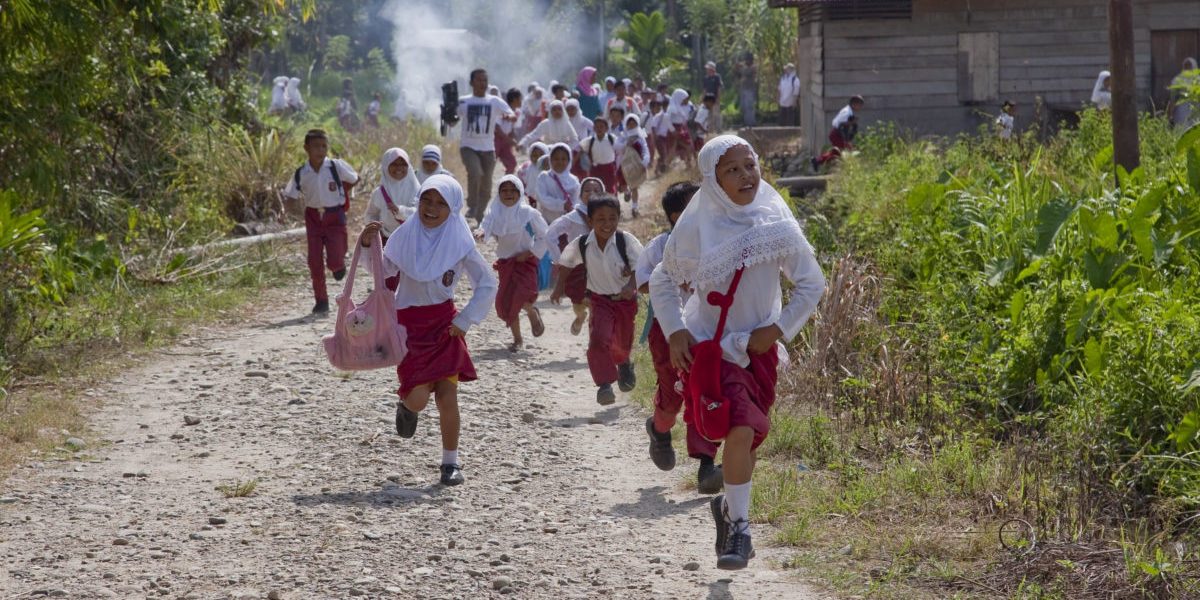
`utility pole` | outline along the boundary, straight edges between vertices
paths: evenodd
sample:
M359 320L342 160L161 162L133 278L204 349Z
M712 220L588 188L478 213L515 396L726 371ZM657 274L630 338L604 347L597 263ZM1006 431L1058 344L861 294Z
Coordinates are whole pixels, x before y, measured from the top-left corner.
M1140 165L1138 119L1138 111L1136 95L1137 84L1135 71L1132 8L1132 0L1110 0L1108 8L1111 76L1110 83L1112 101L1111 110L1115 164L1131 172Z

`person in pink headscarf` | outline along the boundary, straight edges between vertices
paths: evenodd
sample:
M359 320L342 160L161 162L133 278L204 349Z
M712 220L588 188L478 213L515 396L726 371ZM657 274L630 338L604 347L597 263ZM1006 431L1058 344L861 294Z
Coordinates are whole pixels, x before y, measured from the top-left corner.
M580 70L577 80L576 89L579 94L579 99L580 109L583 116L588 119L595 119L601 112L601 107L598 93L594 87L594 81L597 69L591 66L587 66Z

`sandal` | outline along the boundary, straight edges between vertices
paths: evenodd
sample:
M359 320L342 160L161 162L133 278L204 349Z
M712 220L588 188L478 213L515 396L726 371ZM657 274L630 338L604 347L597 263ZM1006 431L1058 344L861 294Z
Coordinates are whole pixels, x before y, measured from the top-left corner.
M534 307L531 313L528 314L533 337L540 337L545 331L544 323L540 315L540 311L538 308Z

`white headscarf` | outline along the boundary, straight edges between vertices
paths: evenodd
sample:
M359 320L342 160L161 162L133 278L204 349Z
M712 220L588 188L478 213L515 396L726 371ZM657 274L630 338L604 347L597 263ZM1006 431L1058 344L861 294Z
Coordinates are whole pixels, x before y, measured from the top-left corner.
M497 185L496 196L489 204L483 220L479 228L485 236L497 237L515 234L525 231L526 224L530 222L534 215L541 215L538 211L530 206L525 198L524 185L516 175L505 175ZM507 182L512 183L518 190L518 201L512 207L504 205L499 196L499 187Z
M293 77L289 79L286 85L285 95L288 105L295 107L302 107L304 104L299 88L301 80Z
M678 88L672 92L668 105L667 113L673 124L685 124L690 116L688 108L685 103L689 97L688 92L682 88Z
M553 170L553 167L550 167L550 171L561 176L568 173L573 159L573 152L571 148L568 144L560 142L554 144L549 147L549 150L546 155L548 160L555 150L562 149L566 151L568 157L566 170L559 172Z
M286 90L289 78L285 76L274 77L270 105L270 110L281 110L286 107Z
M641 121L639 116L635 114L629 114L622 120L626 128L624 134L626 140L631 141L635 138L640 138L644 140L646 136L645 132L641 129ZM628 123L632 119L635 124L633 128L629 128Z
M579 100L575 98L570 98L565 103L565 110L574 107L577 113L573 117L568 114L567 117L580 140L592 134L592 130L591 121L582 115Z
M449 205L450 213L446 221L436 228L427 228L418 217L409 219L394 232L384 248L384 254L408 277L421 282L438 280L476 248L472 233L462 213L463 203L463 192L461 186L453 177L443 174L437 174L429 177L421 186L420 193L435 189Z
M565 111L565 106L563 102L559 100L555 100L549 103L546 120L546 129L543 135L543 139L549 142L563 142L577 136L573 135L575 131ZM556 107L562 111L561 118L554 118L553 111Z
M432 144L427 144L422 149L422 163L426 160L434 160L439 166L432 172L426 172L423 167L424 164L410 165L410 172L415 171L415 176L419 184L423 184L426 179L435 174L445 174L449 175L450 173L442 167L442 156L439 146Z
M408 155L403 149L393 147L384 152L381 161L381 186L387 193L392 202L398 206L405 207L416 207L419 189L421 185L416 176L417 167L413 164ZM408 165L407 175L403 179L399 180L392 178L387 168L398 158L403 158Z
M678 220L666 244L662 267L676 284L689 284L697 290L708 290L728 280L739 267L755 265L797 253L809 246L791 210L772 186L761 179L753 201L745 206L734 203L717 182L716 167L719 159L734 146L745 146L753 150L749 142L735 135L721 135L707 142L700 151L697 162L703 177L701 186Z
M1112 76L1108 70L1104 70L1099 73L1094 86L1091 98L1091 102L1101 108L1107 108L1111 106L1111 92L1104 89L1104 81Z

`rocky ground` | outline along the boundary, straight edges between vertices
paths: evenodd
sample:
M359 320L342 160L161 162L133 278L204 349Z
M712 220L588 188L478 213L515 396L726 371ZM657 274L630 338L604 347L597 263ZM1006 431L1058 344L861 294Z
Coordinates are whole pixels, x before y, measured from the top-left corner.
M586 337L569 335L570 308L542 306L548 332L516 355L505 349L509 332L493 315L468 335L481 380L462 386L464 486L449 489L437 484L440 448L435 407L423 413L416 438L402 441L393 430L395 372L338 373L328 365L318 344L333 320L308 318L307 284L297 268L296 282L263 303L286 308L259 312L236 326L200 329L139 367L93 383L84 393L101 401L93 420L95 435L70 439L55 456L35 456L0 485L0 599L47 596L77 598L554 598L819 598L794 573L777 569L786 552L769 547L770 529L757 527L758 557L745 572L716 571L708 499L687 488L696 464L681 457L677 471L663 474L648 460L643 411L622 398L614 407L598 407L584 359Z

